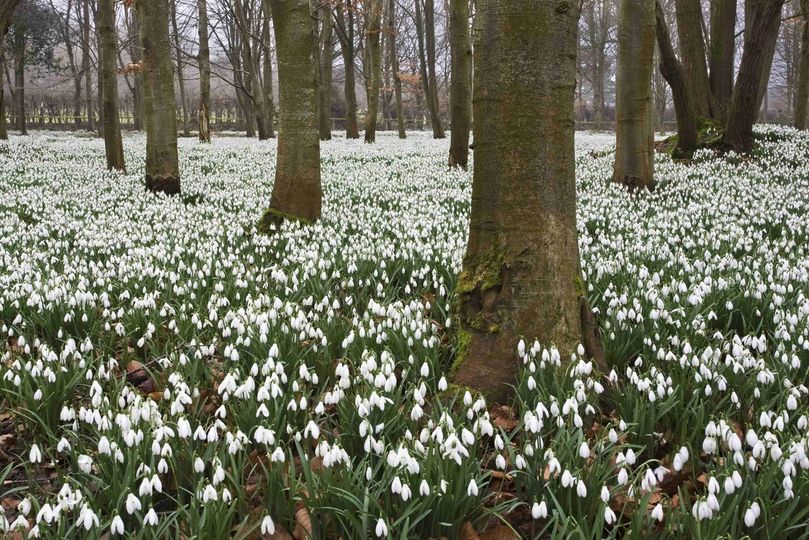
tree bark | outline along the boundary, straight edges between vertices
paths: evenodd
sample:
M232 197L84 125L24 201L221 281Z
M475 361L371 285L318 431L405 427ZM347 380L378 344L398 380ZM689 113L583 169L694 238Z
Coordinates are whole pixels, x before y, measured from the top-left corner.
M178 28L176 8L176 0L171 0L171 20L173 39L176 57L176 69L178 85L179 90L182 116L182 122L183 136L190 137L189 116L186 97L185 84L183 73L183 66L182 49L180 43L180 38Z
M773 59L767 57L769 52L774 51L774 43L777 39L780 22L780 18L784 0L758 0L752 10L749 20L753 22L744 35L745 42L740 66L729 110L723 139L723 143L729 148L742 153L751 152L753 145L753 127L758 111L762 89L763 72Z
M320 158L317 104L317 87L315 81L316 64L312 55L315 43L308 0L271 0L278 62L280 100L279 129L276 174L268 214L275 221L289 217L311 221L317 220L321 213Z
M378 112L381 75L381 46L380 42L381 34L382 0L369 0L366 4L367 13L366 36L366 42L368 66L367 97L367 112L365 122L365 134L364 139L366 143L375 143Z
M644 187L649 188L653 185L653 105L651 81L655 36L655 0L621 0L618 36L618 60L616 82L616 148L613 181L626 185L631 189Z
M14 45L15 49L15 88L14 97L16 101L16 126L21 135L27 135L26 115L25 106L25 64L26 42L25 31L19 30L15 34L15 41Z
M0 69L5 65L5 52L4 48L5 38L14 12L20 0L9 0L0 4ZM6 120L4 85L2 79L2 73L0 73L0 140L8 140Z
M714 111L714 117L719 120L724 120L732 94L733 84L735 53L735 33L737 0L714 0L711 5L711 28L710 51L710 85L716 107L719 110Z
M142 59L142 48L137 14L137 10L129 10L129 18L130 24L128 28L130 46L128 48L131 61L134 64L138 64ZM143 89L142 78L136 74L133 77L132 89L133 109L133 128L137 131L142 131L144 127L143 110Z
M355 53L354 32L355 28L354 21L354 0L346 0L338 5L335 10L335 21L337 25L337 33L341 46L345 73L344 78L344 89L346 105L346 139L359 139L357 115L357 106L354 61Z
M702 29L703 23L701 0L676 0L675 4L681 61L686 82L689 87L693 102L695 115L704 118L711 118L711 97Z
M797 129L802 130L806 129L807 103L809 99L809 0L801 0L801 9L803 18L801 40L800 55L796 95L795 116L794 125Z
M388 18L387 25L389 34L390 44L388 51L390 58L390 62L394 87L398 135L400 139L406 139L406 132L403 113L402 96L402 88L399 63L397 53L395 23L395 0L388 0Z
M198 0L197 4L198 12L198 38L199 42L198 63L198 68L200 76L200 92L198 113L199 133L199 141L208 144L211 140L210 122L211 114L210 62L208 26L207 0Z
M430 114L433 137L437 139L446 137L441 124L437 95L435 67L435 39L434 16L434 0L415 0L415 21L419 59L419 68L426 101Z
M471 120L471 94L472 54L469 27L469 0L450 0L449 15L451 62L450 106L451 110L451 138L448 162L450 167L467 168L469 149L469 136Z
M143 54L144 100L144 111L147 134L145 184L150 191L171 194L180 194L180 179L177 146L177 125L174 86L174 79L169 32L169 0L136 0Z
M331 94L333 59L334 58L332 8L328 2L322 2L319 8L319 22L320 26L319 39L319 75L320 83L318 88L319 136L321 140L331 140Z
M246 17L242 0L233 0L234 11L238 29L241 35L241 53L243 61L243 76L245 92L252 103L252 108L255 118L248 117L247 122L255 122L258 129L258 140L265 140L270 137L266 131L265 109L264 107L265 101L258 74L258 63L251 47L252 35L251 20Z
M114 0L99 0L98 9L98 18L99 34L101 38L100 49L101 53L99 75L104 81L103 88L104 134L107 168L125 171L125 166L118 108L117 59L117 35L115 21L115 11Z
M580 307L583 291L576 228L576 198L574 152L574 103L578 6L574 3L545 0L478 0L475 25L474 116L475 161L469 239L455 298L460 349L453 369L457 383L479 389L493 403L509 403L521 362L516 353L518 341L538 339L544 347L556 346L564 359L574 352L583 334Z
M691 98L686 82L683 68L676 56L672 45L662 6L660 0L656 0L656 33L658 46L660 53L660 70L671 88L677 120L677 147L675 151L675 156L690 157L697 148L697 133L695 115Z

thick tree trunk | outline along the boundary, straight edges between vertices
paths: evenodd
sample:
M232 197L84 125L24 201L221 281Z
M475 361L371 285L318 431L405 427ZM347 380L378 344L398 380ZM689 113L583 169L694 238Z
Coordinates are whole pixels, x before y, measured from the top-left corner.
M98 9L98 20L99 34L101 38L100 49L101 54L99 76L104 79L103 94L104 126L103 125L107 165L108 169L113 169L125 171L125 166L119 119L118 102L117 63L117 35L115 23L115 7L114 0L99 0Z
M271 0L278 62L280 100L279 129L276 174L268 215L274 221L291 217L308 221L318 220L321 212L320 157L317 106L317 87L315 83L314 37L308 0Z
M183 66L182 49L180 43L180 38L178 28L176 8L176 0L171 0L171 20L173 39L176 57L176 69L178 85L179 90L182 116L182 122L183 136L187 137L190 136L189 117L186 97L185 84L183 73Z
M320 28L319 39L319 68L320 82L318 91L319 107L319 135L321 140L331 140L331 94L333 59L334 58L332 8L329 3L323 2L319 9Z
M174 79L169 32L169 0L137 0L135 4L137 8L143 52L144 109L147 137L145 182L148 190L169 194L178 194L180 190L180 182L177 143L177 125L174 86Z
M205 143L209 143L211 139L210 123L211 115L210 61L208 26L207 0L198 0L198 38L199 42L198 63L198 67L200 79L200 92L198 112L199 134L199 141Z
M809 99L809 0L801 0L801 9L803 16L799 65L798 78L796 93L796 100L794 126L800 130L806 129L807 103Z
M574 352L582 336L580 302L583 289L576 230L576 201L574 151L574 99L578 4L545 0L478 0L474 49L475 61L474 118L475 160L469 241L456 291L457 326L461 345L454 368L456 383L480 389L492 402L509 403L521 363L516 353L519 340L537 338L544 347L556 346L564 359Z
M351 139L359 138L354 61L355 57L354 30L354 12L356 8L353 0L347 0L335 8L335 20L338 26L338 37L340 41L345 73L344 78L344 90L346 106L346 138Z
M697 148L697 133L695 115L691 98L686 82L683 68L676 56L672 45L662 6L659 0L655 2L656 10L656 31L658 47L660 52L660 70L671 88L677 120L677 147L675 151L676 156L690 157Z
M681 61L686 82L690 90L696 115L703 118L711 118L711 97L702 29L703 23L701 0L676 0L675 4Z
M365 122L365 134L364 139L366 143L375 143L378 112L381 75L381 46L380 42L381 34L382 0L370 0L366 5L368 17L366 27L366 42L368 66L367 95L367 112Z
M753 145L753 128L758 111L762 89L763 73L773 58L767 58L768 52L775 50L773 44L777 39L784 0L758 0L753 7L750 20L752 21L749 31L745 31L745 42L740 66L727 118L723 141L726 146L738 152L751 152Z
M469 135L471 120L471 94L472 54L469 29L469 0L450 0L449 15L451 59L450 107L451 113L451 138L448 162L450 167L459 167L466 169L468 163L469 145Z
M265 101L264 105L265 125L265 131L268 138L275 138L275 109L273 93L273 70L272 65L270 24L271 18L271 8L268 0L262 0L262 5L264 13L263 39L265 47L263 53L263 93Z
M395 0L388 0L387 28L389 33L390 45L388 51L389 55L393 81L395 97L395 106L397 118L397 125L398 135L400 139L406 139L406 131L403 113L402 94L402 87L400 73L399 63L397 54L395 24Z
M711 5L710 74L710 85L717 111L713 111L714 117L723 121L732 96L735 54L735 33L737 0L714 0Z
M655 0L621 0L618 36L618 52L616 86L616 148L613 181L627 185L631 189L644 187L648 188L653 185L653 104L651 82L655 36Z
M89 0L83 0L83 28L82 61L81 65L83 74L85 79L85 95L88 121L87 128L90 132L95 131L95 104L93 100L92 83L92 72L90 64L91 60L90 53L90 11Z

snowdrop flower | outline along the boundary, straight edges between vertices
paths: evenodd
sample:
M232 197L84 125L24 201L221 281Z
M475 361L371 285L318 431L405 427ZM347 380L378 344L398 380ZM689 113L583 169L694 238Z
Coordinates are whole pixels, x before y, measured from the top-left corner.
M613 510L608 506L606 506L604 512L604 518L605 522L607 525L611 525L617 521L617 518Z
M662 522L664 517L664 513L662 505L659 502L653 509L651 513L651 517L659 522Z
M548 512L546 503L543 500L539 503L534 503L531 511L533 519L542 519L547 518Z
M140 511L142 508L141 501L133 494L131 493L127 496L125 504L128 515L132 515L136 511Z
M468 485L467 490L467 495L471 497L475 497L478 496L478 487L474 479L471 479Z
M583 442L582 442L579 448L579 454L581 458L586 459L590 457L590 450L586 442L587 441Z
M269 515L265 515L261 523L261 527L260 530L263 535L271 535L275 534L275 525L273 519Z
M375 530L376 536L380 538L388 536L388 531L387 526L385 522L382 518L379 518L377 522Z
M111 523L110 528L110 533L113 535L124 535L125 530L123 521L119 515L115 515Z
M31 446L29 453L29 459L31 463L38 463L42 462L42 454L40 450L38 445L36 443Z

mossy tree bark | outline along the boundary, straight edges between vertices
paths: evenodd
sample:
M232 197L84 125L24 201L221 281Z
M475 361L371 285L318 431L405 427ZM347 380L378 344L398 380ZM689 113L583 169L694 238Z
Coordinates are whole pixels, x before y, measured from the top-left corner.
M356 9L355 0L343 0L336 5L334 11L335 29L340 43L344 66L344 90L346 105L346 139L359 139L359 132L357 116L357 105L354 61L356 52L355 37L355 23L354 19Z
M280 100L279 128L276 173L270 204L270 212L280 218L291 217L313 222L321 216L320 158L317 101L316 68L313 52L315 42L308 0L271 0L278 64Z
M697 135L696 120L691 96L686 81L683 68L676 56L671 41L670 36L663 9L660 0L656 0L656 34L658 46L660 53L660 71L672 90L672 94L677 120L677 146L674 153L675 157L691 157L696 149L697 145Z
M104 79L102 101L104 113L104 124L103 128L107 166L110 169L125 171L125 166L118 108L117 53L117 36L114 0L99 0L98 9L98 23L101 42L100 52L101 52L99 75Z
M169 20L170 10L168 0L136 0L135 5L137 9L141 41L143 48L144 114L147 134L145 179L147 190L169 194L180 194L180 182L177 143L177 125L171 45L169 34Z
M711 4L711 24L709 62L710 72L710 85L716 110L712 111L714 118L723 121L732 95L734 70L735 50L735 35L737 0L714 0Z
M448 163L450 167L459 167L466 169L468 163L469 145L469 136L471 120L471 95L472 55L469 27L469 0L450 0L449 13L451 60L450 104L451 120L451 137Z
M802 26L801 43L798 79L796 93L796 100L794 126L800 130L806 129L807 103L809 99L809 0L801 0L801 10L803 18Z
M751 152L753 145L753 126L757 117L762 89L763 73L771 63L774 43L777 39L784 0L757 0L751 10L750 27L744 32L744 47L740 66L727 116L723 142L729 148L742 153Z
M366 2L367 18L365 28L368 66L367 97L367 112L365 120L365 130L364 139L366 143L375 143L378 112L381 75L381 36L382 0L370 0Z
M577 240L574 147L574 96L576 61L578 3L564 0L478 0L474 36L474 117L475 159L469 240L455 297L460 349L454 368L455 382L481 390L491 400L502 403L510 399L519 367L516 351L519 338L538 339L545 346L555 345L563 355L573 353L582 336L580 304L583 292Z
M616 85L616 150L613 180L628 186L632 189L653 186L653 122L652 73L656 22L654 0L621 0L618 33L618 51Z
M711 95L703 36L703 26L702 4L700 0L676 0L675 7L681 62L686 82L691 93L695 113L698 117L711 118Z
M200 91L198 112L199 142L208 143L211 139L210 125L211 105L210 62L209 36L208 25L207 0L198 0L197 4L198 12L198 31L199 49L197 58L200 80Z

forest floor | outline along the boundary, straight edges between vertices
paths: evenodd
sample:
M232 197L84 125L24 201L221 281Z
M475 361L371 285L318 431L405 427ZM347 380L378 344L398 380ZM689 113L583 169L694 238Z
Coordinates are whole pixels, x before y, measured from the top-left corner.
M523 363L514 403L496 407L447 380L456 347L449 307L467 236L472 174L445 170L448 143L416 134L403 142L385 132L375 145L338 139L322 144L324 216L316 225L287 224L270 236L257 234L255 227L270 198L276 143L221 136L208 146L181 139L182 196L151 195L142 190L144 136L126 136L127 176L105 171L102 140L74 135L41 133L0 144L0 525L13 538L106 538L109 532L141 538L487 538L533 537L630 538L805 537L809 512L809 389L809 134L774 127L761 129L753 159L700 151L688 165L657 155L655 191L632 195L610 182L613 136L577 133L579 239L588 295L600 322L611 373L599 374L582 358L562 359L550 343L514 343Z

